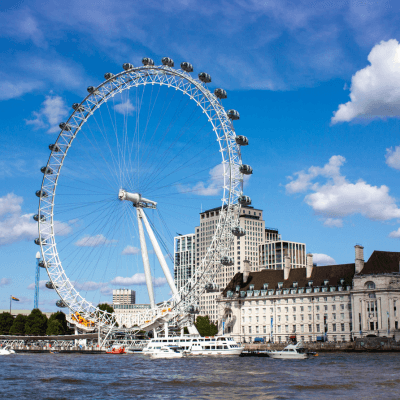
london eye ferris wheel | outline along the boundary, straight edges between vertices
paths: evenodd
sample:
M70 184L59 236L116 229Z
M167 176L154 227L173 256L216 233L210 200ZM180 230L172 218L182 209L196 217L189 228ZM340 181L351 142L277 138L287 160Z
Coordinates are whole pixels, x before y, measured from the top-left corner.
M146 285L150 307L135 315L130 325L143 330L155 329L168 321L183 325L186 316L195 310L200 295L212 284L220 267L232 265L233 261L229 255L234 236L241 236L245 233L238 223L239 206L252 203L243 193L243 176L252 173L252 168L241 161L241 147L249 144L246 137L235 133L232 121L240 118L237 111L223 109L222 100L227 98L226 91L220 88L210 91L211 77L202 71L195 77L191 63L182 62L178 70L170 58L164 57L161 65L156 66L150 58L144 58L141 66L135 67L128 63L123 64L123 71L116 74L106 73L104 82L96 87L87 87L88 94L82 102L73 104L71 116L61 124L57 141L49 146L51 152L46 166L41 169L43 176L41 188L35 193L39 198L39 209L34 218L38 223L39 236L34 242L41 247L42 260L40 265L46 269L50 280L46 286L55 290L59 296L58 306L68 307L73 314L77 313L93 325L110 325L114 320L113 315L98 309L95 304L107 287L106 282L124 283L123 277L139 276ZM193 230L200 206L214 208L217 201L222 205L218 223L209 246L196 262L195 272L184 287L177 289L170 271L173 237L176 232ZM171 299L157 303L154 288L162 281L168 283ZM161 271L165 278L155 278Z

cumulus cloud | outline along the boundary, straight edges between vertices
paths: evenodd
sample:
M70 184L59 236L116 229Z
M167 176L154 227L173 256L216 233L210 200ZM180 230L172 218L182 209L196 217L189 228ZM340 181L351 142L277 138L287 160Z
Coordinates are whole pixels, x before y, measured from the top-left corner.
M132 255L139 254L141 250L139 248L129 245L125 247L125 248L122 252L123 255Z
M114 110L119 113L126 115L132 115L132 114L135 109L135 108L129 99L124 102L119 103L114 106Z
M45 280L40 280L39 283L39 289L47 289L45 285L47 281ZM35 288L35 283L32 283L28 285L27 289L32 290L36 289Z
M352 79L350 91L350 101L340 105L331 120L333 124L340 122L348 122L356 118L360 119L369 120L377 118L396 117L400 117L400 45L397 40L393 39L386 41L382 41L373 47L368 57L370 65L356 72Z
M64 100L59 96L46 96L45 100L42 104L42 109L38 112L33 113L34 118L31 120L26 120L26 124L31 125L36 129L46 129L49 134L58 132L60 129L58 125L62 122L62 118L68 115L68 109L65 104Z
M329 255L317 253L313 253L313 262L319 266L329 265L333 265L336 264L336 261L331 257Z
M137 273L130 277L121 277L119 276L113 279L110 283L111 285L118 286L127 286L140 285L144 285L146 284L145 275L144 273ZM153 276L153 285L157 287L165 285L167 283L166 278L162 277L154 278Z
M200 181L193 186L178 185L178 191L181 193L191 193L202 196L216 196L221 192L223 185L224 180L223 176L224 172L224 168L222 164L219 164L211 169L209 172L209 178L207 182Z
M288 194L311 192L305 196L304 200L314 211L317 215L321 215L326 226L334 226L338 227L342 226L342 218L351 215L360 214L372 220L388 220L396 218L400 218L400 210L396 204L395 199L389 195L389 189L386 185L379 186L373 186L360 179L354 183L348 181L345 176L341 175L340 168L346 160L341 156L332 156L327 164L323 168L312 166L306 171L302 171L294 173L295 179L288 177L292 180L286 186L286 190Z
M97 247L103 245L108 245L116 242L116 240L108 240L104 235L100 234L92 236L88 235L87 235L80 239L75 243L76 246L81 247Z
M394 231L392 231L389 235L389 237L394 238L400 238L400 227L398 230Z
M0 245L10 244L22 240L32 240L38 236L38 224L32 219L33 213L27 214L22 214L21 204L23 203L23 198L12 193L10 193L0 198ZM55 234L61 236L68 235L72 230L69 224L55 220L54 224Z
M11 279L7 278L1 278L0 281L0 287L2 286L6 286L10 284L11 284Z
M385 156L386 158L386 164L390 167L395 169L400 170L400 146L395 146L394 150L391 148L387 149L387 152Z
M7 100L19 97L25 94L33 91L40 88L43 84L41 82L33 80L18 80L14 81L10 80L6 80L0 83L0 100Z
M79 291L79 290L86 291L94 291L103 289L107 287L107 283L90 281L82 282L75 282L77 281L73 282L73 286Z

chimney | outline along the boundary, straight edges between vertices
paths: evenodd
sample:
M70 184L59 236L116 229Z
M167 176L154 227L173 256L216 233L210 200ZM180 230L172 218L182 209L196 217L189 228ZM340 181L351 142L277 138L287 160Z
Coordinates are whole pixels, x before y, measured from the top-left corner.
M251 267L250 262L249 260L244 260L244 264L243 279L243 283L246 283L248 279L250 271L251 271Z
M284 259L284 280L287 280L289 278L289 274L291 266L291 260L290 256L285 256Z
M311 278L313 267L313 254L309 253L307 255L306 275L307 280L308 279Z
M363 249L364 251L364 247L360 245L355 245L355 270L356 274L362 273L361 272L364 267L364 254Z

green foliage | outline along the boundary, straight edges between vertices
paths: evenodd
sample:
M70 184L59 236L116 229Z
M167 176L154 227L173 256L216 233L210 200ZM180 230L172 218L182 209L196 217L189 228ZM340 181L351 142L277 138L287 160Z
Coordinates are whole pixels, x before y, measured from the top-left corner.
M65 331L64 330L62 323L58 320L56 319L52 319L54 320L49 321L47 327L46 334L49 335L63 335Z
M184 334L189 334L189 331L187 327L184 327Z
M106 303L101 303L103 304L98 304L98 306L97 306L100 310L105 311L109 313L114 313L114 311L113 307ZM118 323L115 323L116 328L117 327L119 326ZM112 320L115 321L115 319Z
M45 314L44 314L38 309L34 309L28 317L25 326L25 334L30 335L45 335L47 327L47 324L48 320Z
M25 333L25 327L27 320L27 316L26 316L19 314L14 320L13 324L10 329L10 331L9 331L11 335L19 335L17 334L24 335Z
M73 334L73 329L70 329L68 326L66 319L66 315L61 311L57 311L57 312L51 315L48 320L48 326L49 326L51 322L56 320L56 321L60 322L62 329L62 333L60 334ZM55 334L57 333L52 333Z
M103 304L98 304L98 306L97 306L100 310L105 311L111 313L115 312L114 311L113 307L106 303L101 303Z
M213 336L217 334L218 332L218 328L215 324L210 322L209 316L198 316L196 320L195 325L201 336Z
M0 314L0 335L8 335L11 328L14 322L14 318L12 316L9 312L4 312Z

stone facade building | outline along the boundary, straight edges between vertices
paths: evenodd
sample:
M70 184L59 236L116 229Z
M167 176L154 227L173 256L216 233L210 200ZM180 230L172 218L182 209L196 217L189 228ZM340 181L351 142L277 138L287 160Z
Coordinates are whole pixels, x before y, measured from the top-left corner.
M298 340L313 341L323 338L329 341L348 341L358 337L368 335L400 337L397 306L400 298L400 253L390 252L374 251L369 260L364 263L362 246L356 245L356 263L317 267L313 265L312 255L307 253L307 266L303 268L291 268L290 258L285 256L283 269L253 272L247 262L243 272L238 272L217 299L222 311L219 317L220 333L230 334L238 341L254 341L255 336L276 342L285 342L294 337Z

